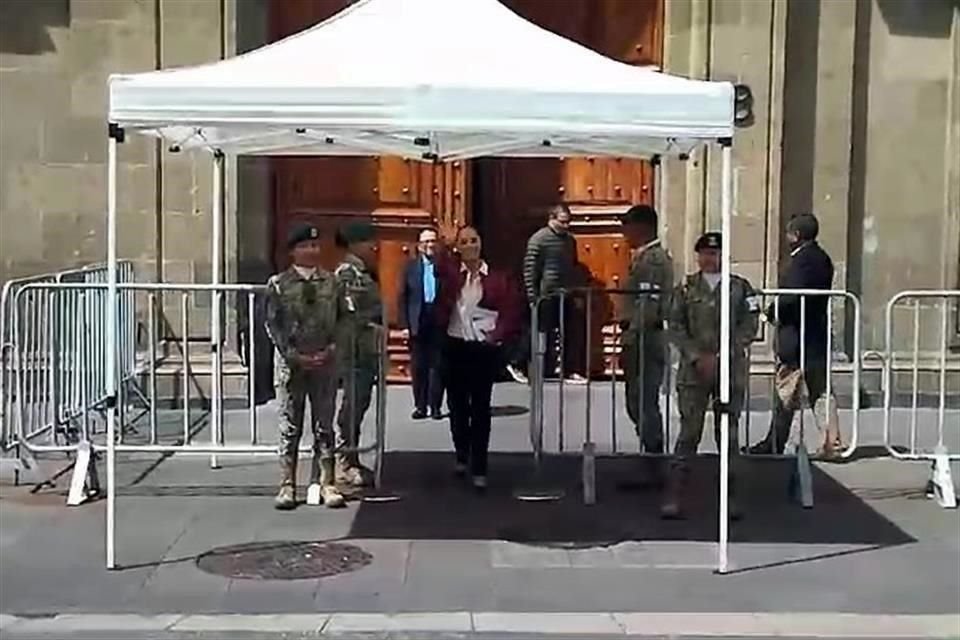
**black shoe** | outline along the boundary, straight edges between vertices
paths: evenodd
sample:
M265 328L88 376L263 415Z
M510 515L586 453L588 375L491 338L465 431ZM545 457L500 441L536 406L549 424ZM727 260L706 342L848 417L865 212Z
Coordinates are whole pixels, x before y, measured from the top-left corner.
M431 410L430 415L431 419L436 420L442 420L444 416L442 412L440 408Z
M768 440L763 440L746 449L746 453L753 455L765 455L774 453L772 443Z
M422 420L426 418L427 414L425 410L417 409L412 412L411 418L415 420Z

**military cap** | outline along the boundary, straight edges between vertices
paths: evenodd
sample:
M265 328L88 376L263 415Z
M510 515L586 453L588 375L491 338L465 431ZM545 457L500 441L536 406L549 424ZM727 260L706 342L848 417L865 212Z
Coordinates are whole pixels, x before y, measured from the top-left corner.
M297 222L289 229L287 237L287 246L291 249L300 243L307 241L319 239L319 232L316 227L308 223L302 222Z
M646 204L633 205L624 215L622 220L623 224L632 225L644 225L655 228L658 226L658 215L654 207Z
M722 235L718 232L707 232L700 236L700 237L696 242L694 248L696 252L708 249L713 249L720 250L722 247Z
M791 218L787 224L787 230L794 232L798 235L801 240L812 240L816 239L819 233L819 224L817 218L812 214L800 214Z
M345 246L374 239L375 235L374 227L370 223L364 222L354 222L341 227L337 234L341 245Z

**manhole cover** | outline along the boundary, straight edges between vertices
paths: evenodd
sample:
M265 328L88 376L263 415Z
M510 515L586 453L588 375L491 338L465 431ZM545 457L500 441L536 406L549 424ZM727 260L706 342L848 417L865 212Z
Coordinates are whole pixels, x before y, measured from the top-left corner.
M313 579L333 576L354 571L371 564L373 556L359 547L349 544L330 542L276 541L251 543L218 548L201 555L196 562L198 568L209 573L236 579L284 580Z

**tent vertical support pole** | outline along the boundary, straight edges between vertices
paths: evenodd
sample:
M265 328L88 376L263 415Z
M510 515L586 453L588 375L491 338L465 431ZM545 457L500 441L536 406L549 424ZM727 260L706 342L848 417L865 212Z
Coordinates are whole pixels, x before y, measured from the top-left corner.
M212 219L211 278L214 288L211 294L210 343L212 362L211 391L211 445L218 446L223 440L222 356L221 317L223 303L222 294L217 288L222 283L223 241L223 218L222 214L224 154L219 150L214 150L214 157L211 212ZM210 468L215 469L220 468L217 456L213 454L210 458Z
M733 243L731 234L732 200L732 138L725 138L720 140L722 156L722 189L721 208L722 219L721 282L720 327L720 376L719 401L717 410L721 411L720 436L719 509L719 523L717 573L723 574L728 572L729 518L730 416L731 386L731 256Z
M105 548L107 570L116 568L115 547L115 504L116 500L115 467L117 385L117 364L116 349L118 340L117 327L117 143L123 141L124 130L110 122L108 144L107 211L107 300L105 312L105 348L104 352L105 384L107 392L106 413L106 455L107 459L106 534Z

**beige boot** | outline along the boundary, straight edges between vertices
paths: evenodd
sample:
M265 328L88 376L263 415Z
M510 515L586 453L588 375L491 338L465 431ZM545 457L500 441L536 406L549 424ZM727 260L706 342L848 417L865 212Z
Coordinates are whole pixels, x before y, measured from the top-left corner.
M336 481L341 484L351 487L364 487L370 485L370 473L352 457L354 456L338 455L336 461Z
M280 460L281 464L281 485L274 502L275 508L279 510L291 510L296 508L296 491L295 486L297 457L291 457L281 456Z
M340 508L345 506L345 499L335 485L335 464L334 459L330 457L320 460L320 468L321 472L320 476L321 496L324 506L331 508Z
M667 479L663 500L661 505L660 514L663 519L682 519L684 516L682 503L683 501L683 492L686 480L686 471L681 468L675 467L670 469Z

